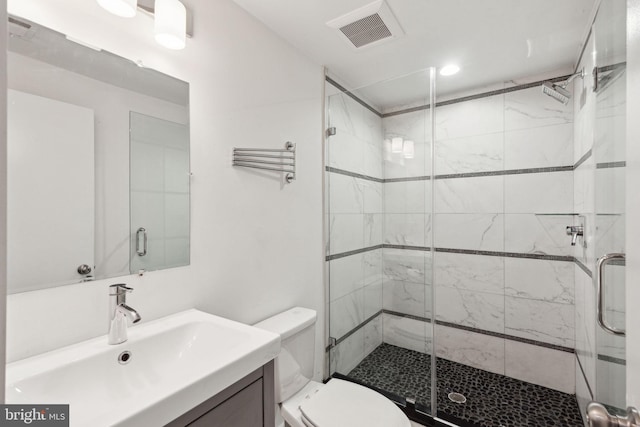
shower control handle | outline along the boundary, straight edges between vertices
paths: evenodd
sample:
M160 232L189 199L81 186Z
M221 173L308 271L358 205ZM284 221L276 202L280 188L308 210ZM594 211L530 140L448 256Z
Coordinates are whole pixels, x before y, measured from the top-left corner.
M626 416L619 416L611 415L603 405L597 402L592 402L588 404L586 411L588 423L588 427L640 427L640 414L636 408L628 407Z
M567 226L566 229L566 234L572 237L571 242L571 246L575 246L576 245L578 236L583 237L584 235L584 227L581 225L577 226Z

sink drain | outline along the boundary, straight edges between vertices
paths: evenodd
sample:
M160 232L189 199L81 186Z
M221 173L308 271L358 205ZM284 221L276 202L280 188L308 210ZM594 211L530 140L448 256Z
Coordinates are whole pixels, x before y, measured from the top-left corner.
M448 398L453 402L462 404L466 402L466 397L463 395L459 393L455 392L452 392L448 394Z
M128 351L123 351L118 357L118 362L121 364L126 364L130 361L132 356L130 352Z

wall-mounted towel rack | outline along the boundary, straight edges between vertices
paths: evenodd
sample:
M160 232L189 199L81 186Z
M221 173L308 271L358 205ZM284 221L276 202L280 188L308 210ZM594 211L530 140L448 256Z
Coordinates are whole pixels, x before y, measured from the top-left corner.
M239 148L233 148L233 161L232 165L235 166L274 171L286 173L285 177L286 183L291 183L295 178L296 145L291 142L286 142L284 149ZM274 160L262 160L264 159L276 159Z

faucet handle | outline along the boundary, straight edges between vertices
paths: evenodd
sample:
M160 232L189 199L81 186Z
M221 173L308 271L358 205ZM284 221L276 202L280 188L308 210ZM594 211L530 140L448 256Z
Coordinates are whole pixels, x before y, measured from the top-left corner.
M110 295L121 295L127 293L133 292L133 288L129 287L125 284L115 284L109 286L110 290Z

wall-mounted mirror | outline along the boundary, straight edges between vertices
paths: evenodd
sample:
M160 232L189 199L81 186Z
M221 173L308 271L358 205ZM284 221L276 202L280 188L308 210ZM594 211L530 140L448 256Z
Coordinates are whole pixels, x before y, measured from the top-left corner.
M155 71L22 18L9 17L8 69L8 290L15 293L189 264L189 87L187 83Z

